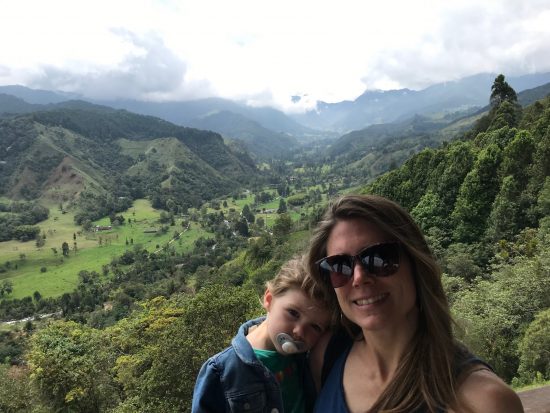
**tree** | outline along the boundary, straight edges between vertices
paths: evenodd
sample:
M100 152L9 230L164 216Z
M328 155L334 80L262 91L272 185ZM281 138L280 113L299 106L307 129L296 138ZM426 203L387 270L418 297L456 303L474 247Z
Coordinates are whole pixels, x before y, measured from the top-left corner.
M454 225L453 238L459 242L471 242L477 240L484 233L493 202L499 190L499 181L495 173L499 166L502 158L502 150L495 144L491 144L480 152L473 169L467 174L462 184L451 216L451 220Z
M287 209L287 206L285 200L282 198L280 198L279 206L277 212L279 214L281 214L286 213Z
M516 375L519 364L518 341L537 313L550 307L550 251L547 245L540 244L541 250L533 258L520 254L511 265L499 267L485 279L479 278L456 299L452 308L455 318L463 328L458 330L459 338L467 344L473 352L481 357L494 367L496 372L508 382ZM544 346L544 340L533 344L533 348L540 345ZM523 250L527 247L516 244L515 249Z
M189 411L196 377L203 362L210 356L227 347L242 321L258 316L262 312L257 295L252 289L239 287L213 285L204 287L194 296L176 296L169 300L159 297L144 303L140 309L111 329L113 342L119 355L113 369L126 397L125 401L116 412L131 412L172 413Z
M106 411L118 402L118 389L110 372L116 357L115 353L109 350L110 341L98 330L72 322L55 322L33 334L30 341L30 350L28 356L29 364L33 381L55 411L76 411L87 413Z
M36 412L45 411L39 409L35 390L31 384L28 368L21 366L12 366L4 364L0 364L0 412L13 413L36 411Z
M248 204L245 204L242 211L242 216L246 218L247 222L250 224L254 223L255 218Z
M3 280L1 284L0 285L0 297L3 297L5 294L8 295L13 291L13 285L11 281L9 280Z
M490 214L488 218L488 224L486 234L489 239L494 242L498 241L502 239L511 240L517 231L517 218L519 210L519 206L516 201L518 197L519 189L514 177L510 175L504 178L500 191L497 195L493 203Z
M63 256L69 256L69 252L70 250L69 246L67 242L63 242L62 245L62 250Z
M36 237L36 243L35 241L36 247L40 248L45 245L45 239L42 235L38 234Z
M246 220L243 216L235 225L235 229L241 236L248 237L249 235L249 230L248 225Z
M290 215L283 213L278 216L275 221L273 227L273 235L279 244L283 241L290 232L292 228L292 221Z
M493 84L491 88L490 103L491 107L498 107L502 102L507 101L511 103L517 103L517 95L513 88L505 81L505 77L503 74L499 74L495 79Z
M535 380L537 373L542 374L544 380L550 380L550 309L547 309L537 314L534 321L528 327L523 338L519 344L520 364L518 371L522 380L527 384Z

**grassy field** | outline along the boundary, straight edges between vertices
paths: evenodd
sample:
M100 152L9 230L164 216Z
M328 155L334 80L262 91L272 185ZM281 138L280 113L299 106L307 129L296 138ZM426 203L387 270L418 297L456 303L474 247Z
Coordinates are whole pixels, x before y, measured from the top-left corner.
M173 237L175 231L181 233L180 240L170 244L179 251L192 249L195 239L208 235L196 224L192 224L188 230L184 232L179 219L174 226L169 226L166 234L148 233L143 231L161 228L158 219L161 212L152 208L149 201L137 200L129 210L121 213L127 219L131 220L130 224L126 223L111 230L98 232L82 232L81 227L75 225L72 212L63 213L56 207L50 205L50 217L39 224L42 233L46 233L46 243L42 248L37 248L34 240L29 242L9 241L0 243L0 264L11 261L11 269L0 275L0 279L9 279L13 285L13 291L8 298L21 298L32 295L37 290L44 297L58 296L73 290L78 281L78 273L82 270L101 272L102 266L109 263L115 257L119 256L126 250L140 245L152 252L169 242ZM67 242L70 248L69 257L62 256L62 242ZM94 225L111 225L107 217L94 223ZM42 267L46 268L46 272L41 272ZM52 248L57 249L56 254Z
M21 298L32 295L37 290L43 297L54 297L73 290L78 282L78 273L83 270L102 272L102 267L129 249L140 245L153 253L168 243L178 251L188 251L192 249L196 239L202 236L209 237L213 235L206 232L196 223L191 223L190 227L184 232L181 218L163 234L154 231L161 228L159 221L160 211L153 208L148 200L136 200L131 208L121 213L126 218L124 224L105 231L83 231L81 227L74 224L74 214L70 212L62 212L57 205L46 205L50 210L49 218L39 224L42 234L46 235L45 246L38 248L34 240L27 242L14 241L0 242L0 266L10 261L10 268L5 272L0 274L0 280L9 279L13 286L13 292L6 298ZM273 189L265 188L276 196L273 201L252 207L255 196L249 192L243 192L245 196L237 200L226 198L227 207L221 207L224 201L220 200L220 210L227 214L231 208L240 213L246 203L251 207L256 218L263 218L266 228L271 229L276 219L280 200ZM294 209L288 206L288 211L293 220L300 220L300 212L308 213L308 209ZM111 221L106 217L93 223L93 225L108 226ZM69 245L70 251L68 256L62 255L62 245L65 241ZM172 242L175 232L180 235L180 239ZM213 208L208 208L208 212L214 212Z

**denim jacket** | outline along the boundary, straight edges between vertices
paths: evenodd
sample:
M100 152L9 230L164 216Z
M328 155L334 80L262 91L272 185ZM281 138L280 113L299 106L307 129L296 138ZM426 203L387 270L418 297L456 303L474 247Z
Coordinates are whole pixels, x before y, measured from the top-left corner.
M192 413L283 413L283 404L280 388L273 374L257 359L251 346L246 338L249 328L264 321L265 317L248 321L240 326L237 334L233 339L230 347L211 357L204 363L198 375L195 385L192 403ZM296 357L304 375L304 394L306 402L306 412L311 411L315 396L315 392L311 375L307 366L305 353Z

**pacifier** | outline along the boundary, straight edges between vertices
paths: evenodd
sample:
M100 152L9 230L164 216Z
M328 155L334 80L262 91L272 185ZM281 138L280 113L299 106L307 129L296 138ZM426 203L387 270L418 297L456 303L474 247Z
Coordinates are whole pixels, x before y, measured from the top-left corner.
M293 340L291 336L285 333L279 333L276 337L277 342L281 347L284 352L290 354L294 354L305 350L305 343L301 341Z

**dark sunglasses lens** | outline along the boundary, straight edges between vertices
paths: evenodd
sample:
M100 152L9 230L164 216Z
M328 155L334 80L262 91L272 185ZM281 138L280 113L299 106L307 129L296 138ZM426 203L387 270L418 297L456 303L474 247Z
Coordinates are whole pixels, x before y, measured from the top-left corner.
M368 247L357 255L363 268L369 273L374 276L383 277L391 275L397 272L399 268L399 244L395 243L386 243ZM353 276L355 261L354 257L347 255L337 255L323 258L319 263L319 268L322 274L331 284L333 288L338 288L344 286Z
M377 276L388 276L394 274L399 268L399 248L398 244L392 243L387 243L373 246L364 250L363 252L359 254L363 267L370 273Z
M333 288L341 287L347 283L353 274L353 261L351 257L347 256L334 256L332 257L328 257L322 260L319 264L321 270L330 281Z

